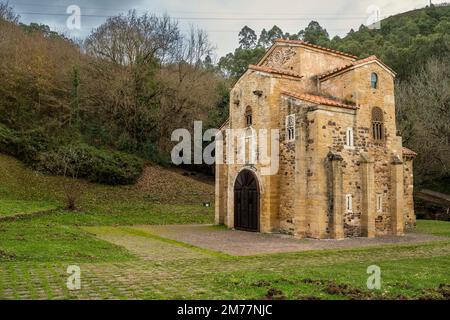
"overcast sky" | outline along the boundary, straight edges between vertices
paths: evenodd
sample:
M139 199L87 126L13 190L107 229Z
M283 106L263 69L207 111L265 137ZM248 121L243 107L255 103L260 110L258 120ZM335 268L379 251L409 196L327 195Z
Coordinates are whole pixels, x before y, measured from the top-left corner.
M382 18L398 13L422 7L429 4L429 0L307 0L126 0L9 0L10 4L21 17L21 21L25 23L36 22L48 24L52 29L65 32L72 37L83 38L99 25L109 16L135 9L139 12L147 11L158 14L168 13L172 17L179 19L181 28L186 31L190 25L198 26L208 32L211 42L216 46L218 58L237 47L239 31L245 24L254 29L258 35L262 28L270 28L275 24L286 32L295 33L304 28L311 20L315 20L328 30L330 36L338 35L343 36L352 28L356 29L362 24L366 24L371 14L369 7L374 6L379 7ZM81 30L67 30L66 23L68 16L66 10L69 5L78 5L81 9ZM434 0L433 3L442 3L446 0Z

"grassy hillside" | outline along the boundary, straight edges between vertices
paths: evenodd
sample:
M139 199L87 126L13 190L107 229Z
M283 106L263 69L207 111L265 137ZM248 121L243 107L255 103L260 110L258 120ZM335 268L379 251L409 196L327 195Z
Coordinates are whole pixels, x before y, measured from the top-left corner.
M0 184L0 214L12 214L11 210L18 212L34 211L59 206L63 208L66 196L66 190L75 190L80 195L77 199L79 210L85 214L90 214L95 221L95 214L103 214L113 216L125 222L126 216L134 214L139 215L145 220L146 213L154 211L167 206L178 207L180 214L184 214L184 210L202 215L201 221L211 221L211 215L206 214L202 206L203 202L213 202L214 192L213 182L207 178L197 179L183 175L183 171L166 169L157 166L147 167L137 184L129 186L111 186L94 184L86 181L54 176L48 176L28 169L25 165L14 158L0 153L0 177L2 177ZM119 218L118 214L125 214Z
M183 172L170 170L159 167L147 167L138 184L130 186L109 186L90 183L86 181L54 176L47 176L29 169L21 162L9 156L0 153L0 217L37 212L52 209L51 213L40 216L23 217L14 221L0 221L0 261L72 261L119 261L132 257L126 250L98 240L80 228L80 226L105 225L168 224L199 223L213 223L213 208L203 208L203 202L213 202L214 186L210 180L202 180L184 176ZM78 211L63 211L66 190L79 190Z

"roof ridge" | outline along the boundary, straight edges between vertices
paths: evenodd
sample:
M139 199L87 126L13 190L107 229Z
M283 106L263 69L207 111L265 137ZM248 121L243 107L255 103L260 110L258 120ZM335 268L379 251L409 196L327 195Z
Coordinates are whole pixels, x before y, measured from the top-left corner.
M249 69L266 72L279 74L286 75L299 78L303 78L303 76L294 71L281 69L273 68L274 67L260 66L251 64L251 65L248 66Z
M371 56L354 61L346 65L341 67L335 68L329 71L319 75L316 77L321 80L328 77L345 70L349 69L349 68L363 64L367 62L373 61L377 61L380 63L390 71L394 74L396 74L395 72L375 55L371 55Z
M286 43L298 44L307 46L321 50L340 55L348 57L354 59L358 59L358 57L349 53L333 49L318 45L302 40L291 40L280 38L278 38L273 41L277 42Z
M294 98L311 102L318 104L320 104L339 107L355 110L359 108L355 105L351 105L340 101L335 98L326 97L318 95L316 95L308 93L296 93L285 90L282 90L281 93L282 95L286 95Z

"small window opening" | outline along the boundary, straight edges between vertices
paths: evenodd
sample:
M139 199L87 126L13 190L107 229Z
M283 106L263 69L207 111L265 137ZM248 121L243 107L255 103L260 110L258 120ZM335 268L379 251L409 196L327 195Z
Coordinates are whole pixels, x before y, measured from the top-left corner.
M373 89L377 89L378 87L378 75L376 73L372 73L371 76L371 86Z
M296 120L295 118L295 114L291 114L293 115L288 115L286 118L286 140L289 141L294 141L295 139L295 124Z
M354 147L354 141L353 128L348 127L346 131L346 147L350 147L350 148Z
M347 213L352 213L353 211L353 201L352 196L351 194L347 194L346 197L346 209Z
M252 110L250 106L249 105L246 109L245 115L246 121L246 125L248 126L252 126L253 122L252 115Z

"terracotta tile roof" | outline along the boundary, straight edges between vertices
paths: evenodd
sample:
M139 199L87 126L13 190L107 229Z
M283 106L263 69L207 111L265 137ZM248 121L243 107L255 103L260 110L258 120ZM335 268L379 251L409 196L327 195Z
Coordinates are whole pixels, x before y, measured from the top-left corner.
M417 155L417 153L405 147L403 147L402 150L404 156L416 157Z
M274 68L263 66L249 65L249 69L253 69L252 70L264 72L276 74L289 76L299 78L300 78L304 77L294 71L277 69Z
M320 96L303 93L294 93L286 91L282 91L281 94L301 100L302 100L314 103L320 105L325 105L339 107L356 110L358 107L353 105L347 104L344 103L333 99Z
M373 55L366 58L355 61L346 65L342 67L336 68L318 76L320 80L326 79L330 77L343 71L345 71L349 70L353 67L364 64L371 61L377 61L380 63L390 71L394 74L396 74L392 69L385 64L374 55Z
M354 59L358 59L358 57L347 53L332 49L313 44L310 43L305 41L299 40L289 40L283 39L279 38L281 39L275 39L275 42L281 43L296 44L307 46L313 48L332 53L344 56L350 58Z

